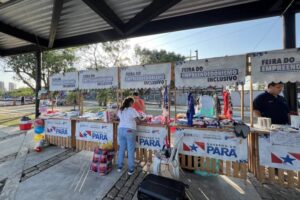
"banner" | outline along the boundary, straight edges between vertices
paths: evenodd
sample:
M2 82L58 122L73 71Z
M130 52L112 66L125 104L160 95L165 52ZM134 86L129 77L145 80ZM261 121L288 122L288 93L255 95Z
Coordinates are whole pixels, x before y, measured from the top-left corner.
M300 80L300 49L289 49L287 50L280 50L267 52L255 53L251 54L252 76L253 82L255 83L259 82L263 83L264 82L268 83L273 82L295 82Z
M269 135L262 135L264 136L259 136L259 157L260 165L263 166L289 170L295 170L300 171L300 146L277 145L271 143Z
M216 58L198 60L194 61L187 61L177 62L175 66L175 86L179 88L186 87L200 87L217 86L234 84L237 82L245 82L246 66L246 56L242 55L238 56L232 56Z
M70 91L78 89L78 73L76 72L68 72L70 73L61 74L57 74L50 76L50 80L49 78L50 84L50 91Z
M159 127L143 126L137 126L136 149L137 148L141 148L155 150L161 150L166 143L167 135L168 131L167 128L163 127Z
M139 66L127 67L123 67L122 66L120 75L121 79L121 89L128 89L149 88L159 88L165 85L169 85L170 84L171 76L171 63L165 63L163 64L147 65Z
M118 86L118 69L114 67L115 68L103 68L96 70L92 70L80 71L79 74L79 89L98 89L113 88L117 88Z
M45 122L45 134L48 135L52 136L67 137L71 137L72 132L71 129L71 120L57 119L46 119Z
M186 155L205 157L231 161L237 161L243 163L247 162L248 158L247 147L247 140L240 137L236 137L235 133L218 131L199 130L189 129L177 128L175 134L179 135L183 135L182 144L179 150L180 153Z
M104 143L113 143L113 124L108 123L88 122L77 122L76 125L76 139L79 140L95 142Z

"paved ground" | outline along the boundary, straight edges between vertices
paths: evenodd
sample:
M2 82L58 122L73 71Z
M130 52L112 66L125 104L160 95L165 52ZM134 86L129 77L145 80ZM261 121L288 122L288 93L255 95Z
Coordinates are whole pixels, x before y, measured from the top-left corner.
M144 163L138 163L136 173L131 177L126 174L126 168L122 173L118 173L115 169L107 176L101 176L89 171L89 165L91 161L92 153L86 151L76 152L70 149L65 149L60 147L52 146L45 148L43 152L39 153L32 151L33 143L33 133L29 132L26 134L15 128L0 127L0 195L4 195L8 185L13 186L9 188L16 191L13 199L22 200L28 199L32 200L39 199L103 199L107 200L116 199L137 199L136 193L138 185L147 173L148 166ZM250 176L248 181L222 176L200 176L193 173L185 171L181 176L180 180L191 186L188 192L190 198L195 200L242 199L242 200L263 199L282 200L280 199L296 200L300 200L300 190L296 189L278 187L278 186L258 183L256 179ZM164 171L164 176L169 176L168 171ZM10 181L13 178L19 182ZM13 172L21 170L18 174ZM25 153L20 154L21 150Z

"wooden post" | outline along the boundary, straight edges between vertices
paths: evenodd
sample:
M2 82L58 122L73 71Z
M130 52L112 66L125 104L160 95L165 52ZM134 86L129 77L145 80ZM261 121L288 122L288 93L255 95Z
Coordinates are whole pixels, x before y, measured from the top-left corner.
M241 95L241 118L243 122L244 120L244 84L242 84Z
M250 82L250 126L253 127L253 122L254 124L253 119L253 86L252 77L251 75Z

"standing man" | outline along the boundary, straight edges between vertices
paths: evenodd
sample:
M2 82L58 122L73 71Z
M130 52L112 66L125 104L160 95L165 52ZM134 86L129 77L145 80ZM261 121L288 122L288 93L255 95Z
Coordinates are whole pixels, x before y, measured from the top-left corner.
M289 107L286 100L283 96L279 95L282 92L283 88L283 84L282 82L276 83L273 82L268 84L268 87L266 91L255 98L253 104L254 114L255 112L256 117L264 117L271 118L272 124L288 124L289 122Z
M139 96L138 92L134 92L133 94L134 102L132 106L136 111L145 113L145 105L144 100L142 100Z

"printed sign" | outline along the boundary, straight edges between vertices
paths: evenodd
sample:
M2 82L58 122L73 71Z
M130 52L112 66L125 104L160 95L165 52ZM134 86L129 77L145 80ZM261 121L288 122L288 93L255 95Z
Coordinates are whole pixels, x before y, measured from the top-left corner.
M79 89L98 89L113 88L117 88L118 84L118 69L116 68L103 68L96 70L80 71L79 74Z
M248 161L247 148L247 140L240 137L236 137L236 135L232 132L222 132L202 130L186 129L177 128L176 133L177 135L183 134L182 144L179 149L181 154L195 156L207 157L212 158L225 160L232 161L236 161L244 163Z
M46 119L45 122L45 134L48 135L52 136L67 137L71 137L71 122L70 120L58 119Z
M274 81L279 82L289 82L287 81L294 82L300 80L300 49L289 49L287 50L281 50L266 52L256 53L252 54L251 58L252 72L252 78L254 83L260 82L264 82L269 83Z
M259 137L259 157L260 165L270 167L289 170L295 170L299 171L300 169L300 147L298 146L294 146L276 145L271 143L269 135L263 135Z
M289 146L293 146L300 147L300 135L298 131L296 132L292 132L276 131L272 131L270 134L270 141L272 145L278 145Z
M77 122L76 125L76 139L79 140L96 142L103 143L113 143L113 124L107 123L87 122Z
M68 72L70 73L61 74L57 74L50 76L50 91L69 91L76 90L78 87L78 73L76 72Z
M167 135L167 129L164 127L160 127L142 126L137 126L137 130L136 145L137 148L141 148L155 150L161 150L166 143Z
M146 65L142 66L126 67L122 67L120 77L121 75L121 89L125 89L152 88L159 88L165 85L169 85L170 84L171 76L171 64L169 63L164 63L166 64Z
M175 86L180 88L185 87L203 87L225 85L234 84L238 82L245 82L246 64L246 56L242 55L243 56L232 56L217 58L197 60L198 61L187 61L177 62L175 66Z

